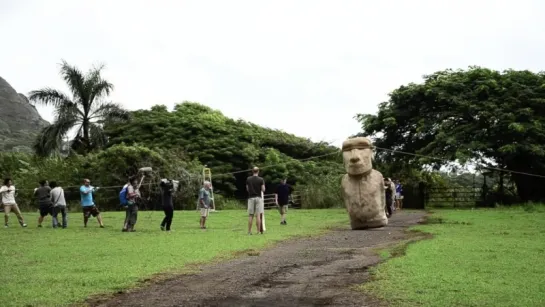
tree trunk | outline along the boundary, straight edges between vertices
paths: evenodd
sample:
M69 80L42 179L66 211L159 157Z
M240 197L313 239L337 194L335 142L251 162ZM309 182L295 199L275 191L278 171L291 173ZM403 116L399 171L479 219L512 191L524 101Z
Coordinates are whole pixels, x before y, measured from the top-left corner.
M85 154L88 153L90 146L89 124L89 120L88 119L84 119L82 123L83 133L83 142L84 152Z
M504 190L504 176L506 174L502 171L500 171L499 176L499 198L500 204L503 204L504 200L505 193Z

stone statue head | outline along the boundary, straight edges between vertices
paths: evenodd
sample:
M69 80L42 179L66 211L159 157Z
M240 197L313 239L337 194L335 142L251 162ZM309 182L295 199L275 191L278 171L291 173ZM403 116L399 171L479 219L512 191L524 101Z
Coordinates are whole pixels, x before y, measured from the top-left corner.
M342 145L343 156L344 164L346 171L349 175L361 175L366 173L372 170L372 164L373 148L371 142L368 138L362 137L358 137L345 140Z

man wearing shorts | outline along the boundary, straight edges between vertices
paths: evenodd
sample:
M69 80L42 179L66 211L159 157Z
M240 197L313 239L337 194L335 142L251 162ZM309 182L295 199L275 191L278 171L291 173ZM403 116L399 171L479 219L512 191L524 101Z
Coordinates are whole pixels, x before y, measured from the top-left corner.
M281 220L280 224L283 225L287 225L287 224L285 216L287 213L289 198L290 195L292 190L290 185L286 184L286 179L282 179L280 184L277 188L275 194L275 201L278 207L281 216Z
M42 180L39 182L40 186L34 190L34 195L37 199L39 207L39 212L40 216L38 219L38 227L42 227L42 223L44 219L47 215L51 215L53 218L53 204L51 198L51 188L50 188L47 180ZM52 218L53 228L57 228L56 220Z
M84 179L83 184L80 188L81 202L83 210L84 222L84 227L87 227L87 223L90 216L96 217L99 224L101 228L104 228L103 222L99 211L93 200L93 193L99 188L91 187L89 179Z
M255 166L252 171L253 175L247 178L246 183L246 187L248 194L248 213L249 217L248 222L248 234L251 235L252 234L251 230L253 222L254 214L256 217L256 226L259 233L263 234L261 227L261 216L264 212L264 205L263 201L262 194L265 190L265 183L263 178L259 177L259 169Z
M19 223L22 227L27 227L27 224L24 223L24 220L22 215L15 200L15 192L16 190L10 178L6 178L4 181L4 184L0 189L1 200L4 207L5 221L5 228L8 228L9 216L10 212L13 211L18 219Z
M200 213L201 217L200 222L200 226L202 230L206 229L206 225L205 225L207 217L208 217L211 203L210 192L211 184L209 181L205 181L199 193L199 197Z

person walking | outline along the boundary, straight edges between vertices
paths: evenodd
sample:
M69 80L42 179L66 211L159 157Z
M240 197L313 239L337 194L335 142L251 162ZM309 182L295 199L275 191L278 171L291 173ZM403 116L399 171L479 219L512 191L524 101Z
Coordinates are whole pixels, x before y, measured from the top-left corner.
M22 227L27 227L27 224L24 223L24 219L18 206L15 200L15 194L16 190L11 179L6 177L3 184L0 188L1 201L4 207L5 228L8 228L9 220L9 214L13 211L17 218L19 223Z
M88 220L90 216L96 217L101 229L104 228L102 218L100 212L98 208L95 204L93 198L93 193L99 189L97 186L96 188L90 185L90 179L84 179L83 184L80 188L81 204L83 209L84 223L84 227L87 227Z
M131 177L129 180L129 184L127 188L127 199L128 199L126 211L126 217L123 230L125 232L135 232L134 227L137 221L138 209L138 203L140 196L140 192L138 188L138 181L136 177Z
M204 181L203 186L200 190L199 193L200 218L200 228L204 230L205 228L206 230L206 221L209 214L209 212L211 205L211 199L210 195L211 183L208 181Z
M275 195L275 202L278 207L281 216L281 220L280 224L283 225L287 225L286 219L287 209L288 209L289 197L291 194L292 190L291 186L286 183L286 179L282 179L280 185L276 188Z
M67 207L64 195L64 191L62 187L58 186L56 182L52 181L49 185L51 189L52 210L53 222L54 227L59 225L58 218L58 214L60 213L62 217L62 229L67 228Z
M259 176L259 168L255 166L252 170L253 175L247 178L246 183L246 187L248 194L248 234L251 235L252 233L251 231L254 217L255 215L256 221L256 227L259 233L263 234L261 227L261 214L264 213L264 204L262 196L262 193L265 192L265 182L263 178Z
M162 203L163 208L165 216L160 226L161 230L164 231L171 232L171 227L173 216L173 210L174 212L172 194L174 190L173 183L167 179L163 179L160 184L162 191L161 197ZM202 223L201 226L202 229Z
M52 215L52 224L53 228L57 228L56 220L53 217L53 209L52 211L53 204L51 198L51 189L47 180L42 180L39 182L40 186L34 190L34 196L36 197L39 207L39 213L40 215L38 219L38 227L42 227L42 223L44 219L47 215Z

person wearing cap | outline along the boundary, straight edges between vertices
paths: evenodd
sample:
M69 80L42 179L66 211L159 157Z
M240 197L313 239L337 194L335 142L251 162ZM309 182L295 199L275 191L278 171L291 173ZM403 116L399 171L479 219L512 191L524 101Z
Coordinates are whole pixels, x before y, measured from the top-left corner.
M265 183L263 178L259 176L259 168L255 166L252 170L253 175L248 177L246 181L246 187L248 194L248 213L249 217L248 222L248 234L250 235L253 233L251 232L254 216L256 217L256 226L259 233L263 234L261 227L261 216L264 212L264 204L262 194L265 190Z

